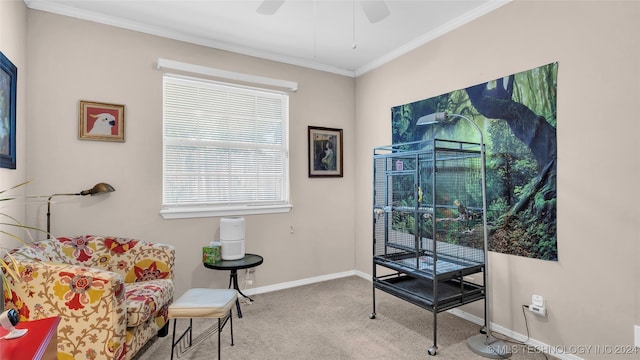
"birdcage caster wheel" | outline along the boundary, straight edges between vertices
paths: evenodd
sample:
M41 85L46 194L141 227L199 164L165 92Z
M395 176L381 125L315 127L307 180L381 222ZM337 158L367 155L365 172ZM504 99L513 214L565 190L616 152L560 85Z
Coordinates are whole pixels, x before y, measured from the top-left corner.
M428 354L432 356L435 356L437 353L437 347L435 346L431 346L428 350Z
M370 319L375 319L376 318L376 314L375 313L371 313L369 316Z

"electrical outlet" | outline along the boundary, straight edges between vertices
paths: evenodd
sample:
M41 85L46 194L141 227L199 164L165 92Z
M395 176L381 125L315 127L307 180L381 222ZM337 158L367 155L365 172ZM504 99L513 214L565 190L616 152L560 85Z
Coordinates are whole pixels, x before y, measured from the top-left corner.
M530 306L528 307L530 311L536 315L543 317L547 316L546 315L546 308L542 306L542 307L531 304Z
M536 294L532 295L532 302L528 307L529 310L533 313L539 316L544 317L546 316L546 309L544 297L540 295L534 295Z

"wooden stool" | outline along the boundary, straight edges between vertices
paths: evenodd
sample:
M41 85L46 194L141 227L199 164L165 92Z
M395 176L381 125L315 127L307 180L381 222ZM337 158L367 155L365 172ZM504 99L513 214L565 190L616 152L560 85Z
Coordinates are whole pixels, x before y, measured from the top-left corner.
M231 310L237 298L237 291L233 289L221 289L193 288L186 291L182 296L169 306L168 311L168 319L174 319L174 326L172 339L171 358L173 360L175 346L179 345L178 349L181 354L186 352L216 331L218 334L218 359L220 359L221 348L220 343L220 334L226 323L230 321L231 343L233 347L233 330ZM214 325L194 340L192 338L193 318L217 318L218 322L217 327ZM175 339L176 327L176 322L178 318L189 318L189 326L176 341Z

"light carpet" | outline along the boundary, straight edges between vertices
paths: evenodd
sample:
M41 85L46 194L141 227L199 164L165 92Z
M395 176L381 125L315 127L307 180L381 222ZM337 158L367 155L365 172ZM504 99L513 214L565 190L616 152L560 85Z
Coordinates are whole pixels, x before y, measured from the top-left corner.
M325 360L406 360L427 359L442 360L465 359L486 359L475 354L467 347L467 338L479 333L480 326L445 312L437 314L437 326L438 352L435 357L428 356L427 351L433 343L433 313L376 289L376 319L370 319L369 315L372 311L372 283L357 276L353 276L252 296L254 303L242 305L243 318L237 318L234 306L233 317L233 327L235 346L230 346L230 327L228 323L222 333L222 360ZM155 338L136 356L136 360L170 359L172 322L169 335L163 338ZM183 355L180 359L217 359L217 335L214 334ZM508 343L513 352L511 360L542 360L548 357L526 346ZM214 319L194 319L194 338L218 321ZM188 325L188 319L178 319L177 334Z

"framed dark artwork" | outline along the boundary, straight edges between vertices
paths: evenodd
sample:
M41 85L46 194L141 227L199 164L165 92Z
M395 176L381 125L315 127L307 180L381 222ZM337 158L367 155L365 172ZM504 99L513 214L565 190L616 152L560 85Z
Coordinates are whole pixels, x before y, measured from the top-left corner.
M16 104L17 82L17 67L0 51L0 168L16 169Z
M95 102L80 100L79 139L121 142L125 142L124 133L124 105Z
M308 154L309 168L308 177L343 177L343 130L331 128L308 126Z

